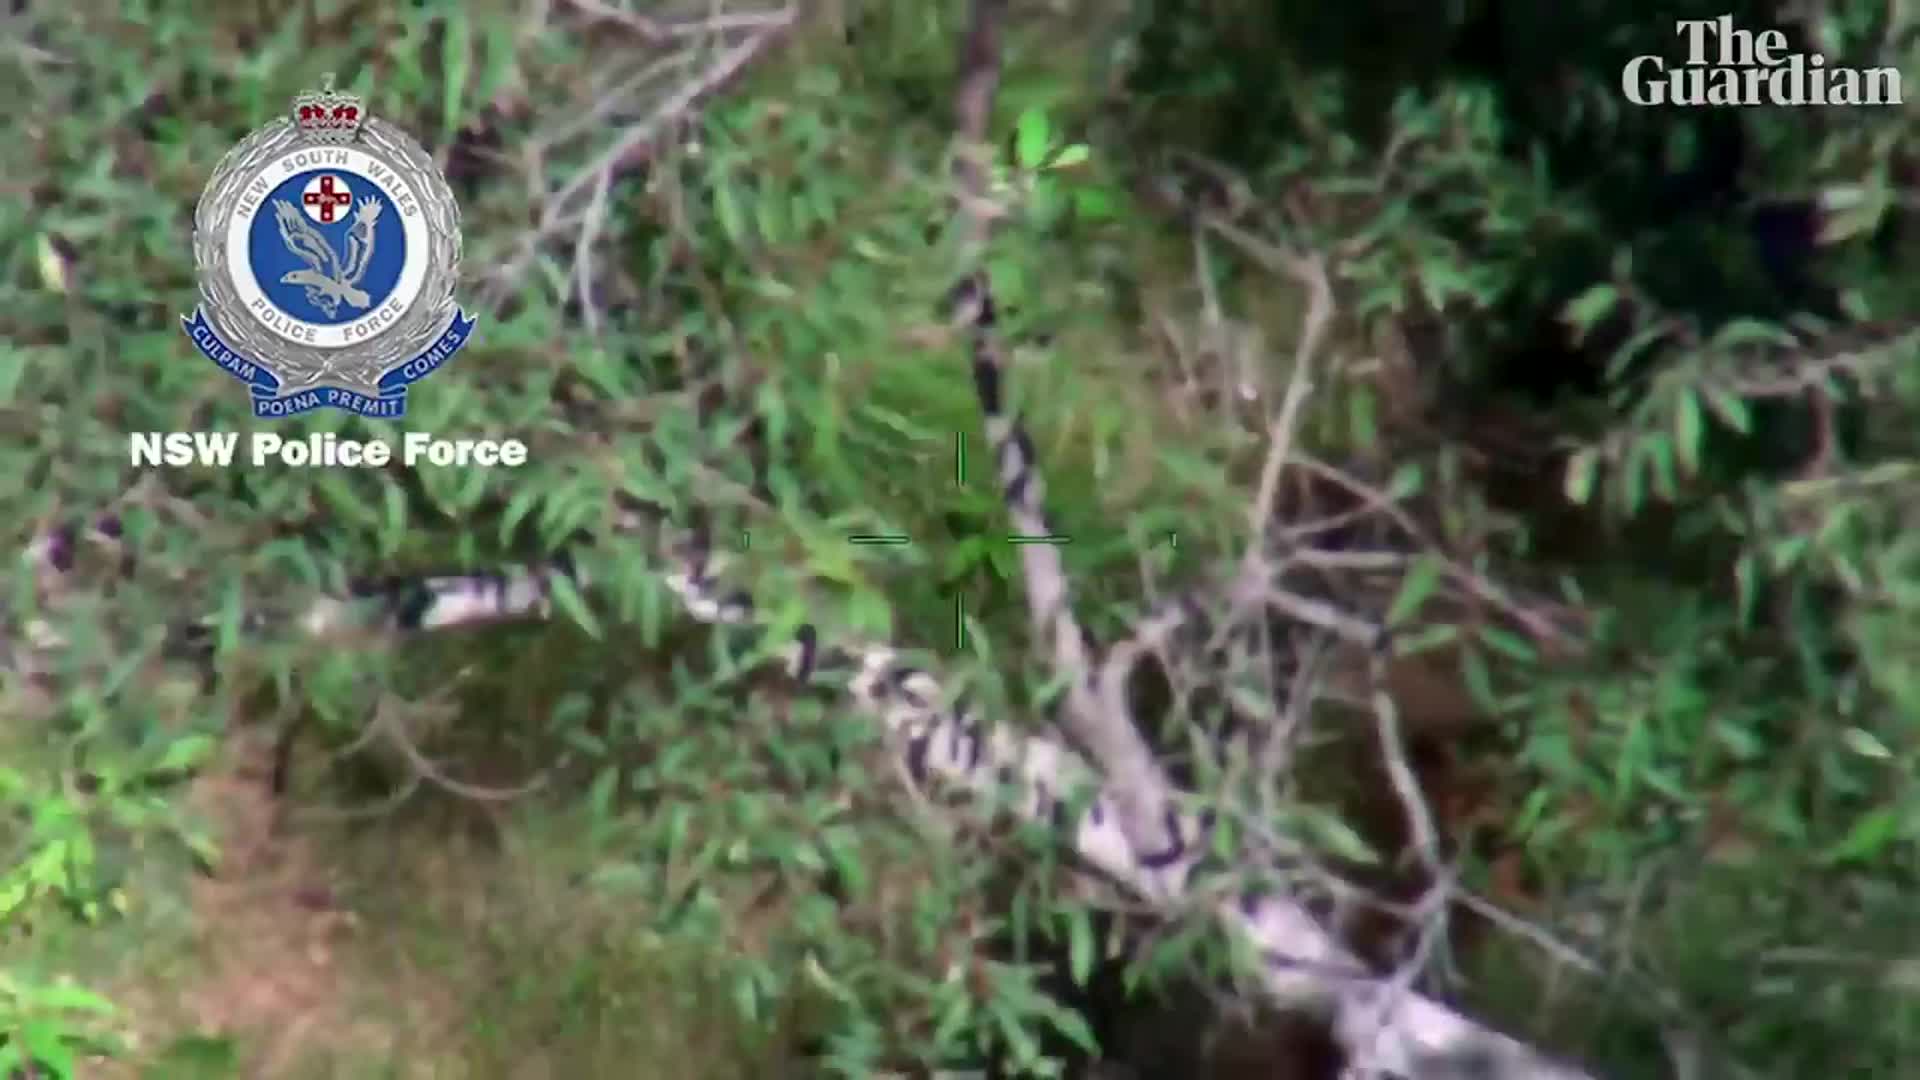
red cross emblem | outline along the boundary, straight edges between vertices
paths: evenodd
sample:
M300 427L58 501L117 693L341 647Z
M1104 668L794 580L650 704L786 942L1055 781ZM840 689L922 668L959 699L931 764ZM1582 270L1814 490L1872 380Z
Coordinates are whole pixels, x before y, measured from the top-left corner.
M323 174L309 180L305 186L302 197L303 208L307 216L323 224L332 224L337 220L338 212L351 205L353 198L351 190L343 179L334 174Z

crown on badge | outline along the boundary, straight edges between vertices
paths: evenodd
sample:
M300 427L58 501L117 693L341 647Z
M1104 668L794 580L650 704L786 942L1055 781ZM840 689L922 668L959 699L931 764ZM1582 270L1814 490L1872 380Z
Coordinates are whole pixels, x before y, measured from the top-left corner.
M305 92L295 97L293 104L293 118L301 133L315 140L332 143L344 143L353 140L359 132L365 117L364 104L358 96L333 90L333 75L324 76L322 89L317 92Z

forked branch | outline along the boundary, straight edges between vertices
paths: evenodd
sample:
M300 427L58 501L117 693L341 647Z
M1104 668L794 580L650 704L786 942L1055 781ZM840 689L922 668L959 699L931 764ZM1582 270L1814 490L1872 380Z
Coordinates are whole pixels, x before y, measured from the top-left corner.
M1472 1065L1472 1074L1506 1080L1578 1077L1582 1075L1407 989L1406 981L1375 978L1299 902L1285 895L1267 893L1213 905L1216 915L1252 948L1267 990L1283 1005L1328 1011L1353 1075L1423 1077ZM1099 835L1100 813L1090 812L1072 839L1079 854L1171 915L1189 897L1203 830L1177 809L1181 802L1137 728L1118 686L1125 674L1096 681L1092 651L1068 604L1068 583L1057 552L1044 544L1023 548L1023 574L1033 629L1051 650L1057 677L1068 685L1062 719L1073 741L1087 749L1120 818L1119 836ZM959 144L954 177L967 261L954 315L969 333L974 374L1003 491L1017 529L1045 533L1041 483L1030 440L1007 402L1005 348L996 335L991 286L981 262L997 212L991 203L988 128L999 72L1005 0L974 0L960 62L956 109ZM1267 503L1290 454L1292 430L1309 387L1308 366L1332 315L1331 291L1315 260L1290 253L1275 253L1283 268L1308 285L1311 300L1289 391L1274 421L1272 453L1263 472L1260 502ZM1257 539L1235 593L1258 581L1266 604L1277 594ZM1437 859L1431 823L1417 797L1409 806L1425 857ZM1382 717L1382 735L1398 741L1390 701ZM1184 618L1177 608L1154 626L1163 636ZM1116 670L1132 662L1125 647L1111 658Z

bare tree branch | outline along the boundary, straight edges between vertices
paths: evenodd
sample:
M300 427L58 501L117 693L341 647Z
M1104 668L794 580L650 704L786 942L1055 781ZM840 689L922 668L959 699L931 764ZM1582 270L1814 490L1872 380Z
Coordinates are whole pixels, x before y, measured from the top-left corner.
M775 12L719 13L702 18L682 20L666 20L632 11L598 0L566 0L567 4L588 18L613 23L633 32L650 44L662 44L681 38L703 36L743 30L760 31L786 27L793 17L793 9Z
M696 74L685 80L638 121L627 128L557 189L547 190L543 162L553 137L528 147L530 196L542 208L538 222L521 236L516 252L494 271L484 301L496 305L512 293L542 244L563 230L584 223L585 228L597 228L594 205L579 206L581 196L604 187L613 173L628 169L652 154L657 141L684 122L701 103L740 77L794 27L800 15L797 6L790 5L780 10L750 17L754 32L724 49ZM719 26L701 22L698 29L680 33L665 29L655 40L679 42L720 32ZM627 83L632 84L651 78L653 73L676 65L671 58L644 70ZM612 108L606 102L626 95L610 94L597 109ZM633 14L629 17L651 26L653 19ZM610 14L615 9L594 6ZM749 16L732 16L736 22Z
M983 262L995 217L990 190L992 162L989 127L999 77L1005 0L976 0L962 47L956 105L957 144L954 155L954 183L962 228L962 286L956 290L953 318L969 337L974 375L1004 498L1016 531L1028 537L1051 535L1044 513L1044 483L1030 443L1007 396L1005 347L997 332L992 290ZM1065 681L1062 723L1070 738L1089 753L1117 784L1120 815L1133 842L1143 851L1177 857L1183 843L1168 784L1156 758L1124 712L1108 712L1098 691L1086 634L1071 609L1069 583L1057 548L1045 543L1027 543L1020 548L1025 593L1034 634L1050 651L1056 675Z
M1204 831L1177 810L1176 795L1127 712L1121 686L1138 650L1124 645L1096 683L1085 637L1067 604L1068 582L1056 551L1046 545L1024 545L1021 562L1034 631L1052 647L1057 675L1068 683L1063 721L1072 740L1087 749L1103 778L1102 797L1079 820L1072 845L1085 859L1149 900L1170 908L1188 896ZM1578 1076L1428 1000L1378 980L1299 904L1281 895L1252 895L1213 903L1216 914L1252 946L1269 992L1286 1004L1332 1006L1335 1033L1356 1063L1411 1077L1428 1076L1439 1063L1473 1059L1501 1080ZM998 79L1005 0L974 0L962 53L955 107L959 141L953 171L962 220L967 282L957 293L955 317L971 334L975 374L1008 507L1017 529L1046 533L1039 479L1029 440L1004 405L1004 354L995 334L991 287L980 265L996 215L990 201L989 120ZM1271 248L1274 265L1307 281L1311 298L1290 388L1272 429L1273 443L1255 509L1255 530L1264 530L1279 474L1290 456L1291 433L1308 387L1308 362L1319 347L1333 310L1324 268ZM1381 641L1380 633L1307 598L1296 598L1269 587L1260 589L1258 599L1373 647ZM1256 541L1234 593L1251 593L1265 557ZM980 771L965 768L946 776L950 783L978 784ZM1057 750L1046 753L1056 781L1070 764ZM1005 749L1022 760L1041 752L1030 742ZM1155 630L1169 633L1182 616L1170 615ZM1381 722L1394 734L1390 707ZM992 739L1017 738L997 730Z

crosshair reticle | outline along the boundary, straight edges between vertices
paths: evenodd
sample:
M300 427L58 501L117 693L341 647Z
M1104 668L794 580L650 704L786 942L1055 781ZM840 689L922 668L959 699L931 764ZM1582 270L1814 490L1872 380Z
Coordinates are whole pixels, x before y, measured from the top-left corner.
M905 534L852 534L847 537L849 543L866 546L904 546L913 543L912 537ZM1004 534L995 538L1010 546L1034 544L1063 545L1071 543L1071 537L1063 534L1032 535L1018 534ZM964 489L968 486L967 438L964 433L956 433L954 441L954 481L957 487ZM955 649L960 649L966 646L965 591L955 588L952 611Z

